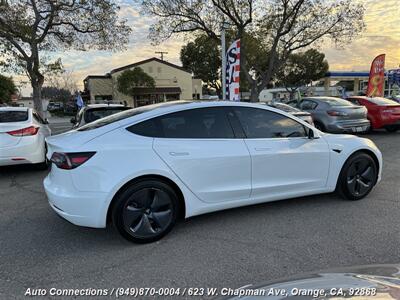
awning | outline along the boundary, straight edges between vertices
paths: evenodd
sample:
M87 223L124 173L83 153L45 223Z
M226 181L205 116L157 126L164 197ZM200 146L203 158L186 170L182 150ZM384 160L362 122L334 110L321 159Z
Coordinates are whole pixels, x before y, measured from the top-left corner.
M139 88L135 88L135 90L134 91L136 95L147 95L149 94L154 95L173 94L180 94L181 92L181 88L179 87L165 87L147 88Z

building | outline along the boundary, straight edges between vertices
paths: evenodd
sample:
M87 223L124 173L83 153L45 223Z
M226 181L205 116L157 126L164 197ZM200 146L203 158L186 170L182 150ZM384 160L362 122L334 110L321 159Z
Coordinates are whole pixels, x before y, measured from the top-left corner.
M85 90L83 98L91 103L101 102L105 100L111 100L115 102L125 103L130 106L135 107L162 102L177 100L201 99L202 95L202 84L201 80L192 78L192 74L181 67L154 57L149 59L114 69L105 75L89 75L84 80L84 84ZM140 67L146 73L154 78L155 82L155 88L139 87L136 90L136 95L132 97L119 92L117 88L117 80L123 71L135 68Z

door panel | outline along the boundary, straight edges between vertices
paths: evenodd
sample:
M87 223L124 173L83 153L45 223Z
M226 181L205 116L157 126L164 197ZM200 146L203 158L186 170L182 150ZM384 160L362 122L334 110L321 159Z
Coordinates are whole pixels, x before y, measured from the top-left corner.
M245 142L249 150L252 161L252 190L251 197L267 197L277 195L284 195L288 193L299 192L304 192L322 188L326 186L329 167L329 148L326 142L322 139L308 139L308 129L296 120L276 112L269 111L268 109L248 108L243 107L234 109L236 115L243 127L246 137Z
M212 140L206 139L183 139L155 138L153 147L156 152L189 189L201 199L206 202L216 202L248 199L251 191L251 164L249 152L243 140L241 139Z
M323 139L294 138L272 139L248 139L245 141L251 154L252 162L252 192L251 197L255 197L270 196L294 192L304 192L325 187L329 169L329 147Z

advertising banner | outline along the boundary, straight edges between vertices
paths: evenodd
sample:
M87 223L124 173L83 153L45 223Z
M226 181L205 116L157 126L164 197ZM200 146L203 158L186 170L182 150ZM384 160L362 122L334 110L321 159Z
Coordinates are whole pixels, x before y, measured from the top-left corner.
M367 92L367 96L370 97L383 97L384 95L385 76L384 72L385 60L385 54L381 54L374 59L371 65L371 67L370 71Z
M240 92L239 94L240 85L240 40L236 40L229 48L226 53L226 99L232 101L240 101Z

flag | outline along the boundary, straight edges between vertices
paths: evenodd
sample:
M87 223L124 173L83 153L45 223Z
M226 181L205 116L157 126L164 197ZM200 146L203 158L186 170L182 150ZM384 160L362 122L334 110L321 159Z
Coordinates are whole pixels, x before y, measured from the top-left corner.
M79 109L83 107L84 105L83 99L82 98L79 92L76 98L76 105L77 105Z
M385 73L384 75L385 58L385 54L381 54L374 59L371 65L371 67L370 71L367 92L367 96L370 97L383 97L384 95Z
M229 48L226 53L226 99L232 101L240 101L240 96L239 92L240 86L240 40L236 40Z

